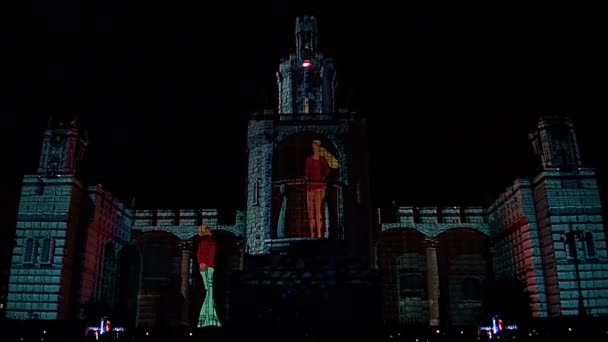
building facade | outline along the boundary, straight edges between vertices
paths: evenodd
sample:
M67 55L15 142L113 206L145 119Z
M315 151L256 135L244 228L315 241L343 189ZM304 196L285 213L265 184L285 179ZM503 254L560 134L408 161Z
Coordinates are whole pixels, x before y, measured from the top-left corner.
M532 299L531 309L535 317L608 313L608 260L598 191L593 170L582 167L572 125L566 120L543 117L531 139L543 169L535 178L518 180L489 207L400 207L373 215L365 119L356 113L335 109L336 74L332 60L319 53L318 25L315 17L302 17L295 20L296 51L280 63L277 77L279 108L251 115L248 127L246 208L233 212L210 209L139 209L121 203L100 185L90 186L81 182L78 168L89 142L75 121L66 125L50 123L43 140L39 166L34 174L25 176L20 201L5 315L13 319L83 319L91 305L106 305L123 324L130 326L180 325L195 326L205 293L195 253L200 238L196 230L203 225L210 228L217 243L215 286L218 314L223 322L255 322L293 326L311 324L310 317L348 325L368 322L379 316L386 325L413 323L433 326L474 324L482 306L484 283L495 274L514 275L524 281ZM383 314L374 311L376 301Z
M384 317L394 324L429 322L429 324L472 325L482 311L484 284L488 277L510 276L521 280L531 299L530 309L533 317L540 318L583 315L602 316L608 314L608 262L600 196L594 169L582 167L573 125L566 116L541 116L530 138L534 151L539 156L540 172L533 178L517 180L487 207L466 208L400 207L380 221L381 233L377 248L379 264L384 276Z

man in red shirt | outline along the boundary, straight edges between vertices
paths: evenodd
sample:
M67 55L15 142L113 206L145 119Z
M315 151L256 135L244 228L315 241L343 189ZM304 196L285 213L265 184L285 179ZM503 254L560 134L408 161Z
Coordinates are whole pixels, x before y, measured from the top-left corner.
M213 289L213 279L215 264L214 260L215 258L216 244L212 237L211 230L205 226L200 226L198 232L201 237L198 245L197 254L199 269L204 285L206 291L206 295L199 315L198 323L198 327L213 326L221 326L215 307Z
M322 205L325 195L326 184L325 182L330 173L330 168L328 162L325 157L321 156L320 152L321 142L318 140L313 140L312 144L313 154L307 158L305 166L305 178L307 182L307 206L309 222L312 237L320 238L323 224Z

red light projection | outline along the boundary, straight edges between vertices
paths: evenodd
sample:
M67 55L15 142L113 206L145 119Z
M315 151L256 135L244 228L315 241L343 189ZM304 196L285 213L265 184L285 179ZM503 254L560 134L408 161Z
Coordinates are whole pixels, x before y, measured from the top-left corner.
M303 64L301 65L305 68L309 68L313 65L312 64L310 60L304 60Z

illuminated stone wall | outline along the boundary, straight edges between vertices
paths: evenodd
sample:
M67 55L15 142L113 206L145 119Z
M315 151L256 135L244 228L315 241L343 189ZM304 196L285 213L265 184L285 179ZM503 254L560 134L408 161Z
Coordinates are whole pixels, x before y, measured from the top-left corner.
M154 231L164 231L172 234L182 240L187 240L197 236L197 228L204 224L211 230L221 230L229 232L240 238L244 235L244 211L236 211L223 217L218 209L146 209L144 210L137 210L134 215L133 228L134 232L142 233Z
M488 236L490 232L484 207L421 207L403 206L395 209L397 218L395 222L383 222L381 217L381 230L385 231L396 228L406 227L414 229L429 237L434 237L450 229L465 227L476 230Z
M218 247L216 257L215 286L216 305L224 321L229 304L227 300L231 289L228 281L233 271L240 268L242 260L242 241L245 223L243 211L231 211L223 212L217 209L148 209L135 211L133 229L134 242L141 256L141 286L137 296L138 316L135 325L140 326L151 326L157 324L168 326L183 324L195 325L198 317L205 291L202 286L196 261L196 252L198 237L198 228L202 225L207 226L212 232Z
M88 194L84 205L85 211L86 238L84 242L85 246L83 257L80 297L79 301L82 306L90 299L103 302L111 307L115 307L115 292L117 285L117 273L119 257L119 253L124 245L131 241L132 211L110 193L98 185L88 188Z
M423 324L435 326L442 324L457 325L469 325L474 322L481 309L483 284L487 276L487 262L486 252L489 246L489 227L483 207L405 207L392 208L392 215L380 214L380 239L377 247L378 265L383 274L383 292L384 320L388 325L409 324Z
M608 297L605 293L608 286L608 268L602 211L595 171L582 165L573 124L566 115L543 115L538 120L536 130L529 137L542 170L534 179L519 179L502 194L488 209L494 239L496 272L514 276L525 281L528 290L532 296L532 312L535 317L587 314L608 314Z
M245 233L247 245L246 248L246 253L251 254L260 254L267 253L268 249L264 245L264 241L270 239L271 235L270 231L272 215L271 216L272 194L272 165L274 121L269 119L259 118L260 119L252 118L249 123L248 132L248 162L246 202L247 203L246 216L246 229ZM270 115L274 112L270 111L264 114Z
M113 305L116 285L117 254L122 246L130 240L131 221L128 209L99 186L86 188L78 178L80 163L84 155L88 142L77 126L77 117L68 125L49 121L49 126L44 133L38 167L36 175L26 175L23 180L15 234L16 245L11 265L7 307L7 317L21 319L82 319L82 305L88 300L97 301L103 298L108 304Z
M608 297L605 292L608 287L608 257L606 247L606 240L601 212L601 204L594 170L581 168L572 171L544 170L533 180L540 242L542 250L547 290L548 312L550 316L579 314L579 286L582 296L584 308L587 314L608 314ZM570 246L567 237L570 232L580 233L575 236Z
M71 176L24 176L15 235L16 243L11 266L6 317L18 319L36 318L41 319L69 319L75 316L74 305L79 275L74 273L74 265L78 260L78 254L80 208L84 198L85 190L80 182Z
M497 199L488 209L488 215L493 237L494 255L494 270L497 275L514 275L525 282L527 291L531 294L532 308L533 317L547 317L547 300L545 278L543 267L543 260L535 208L534 193L530 179L519 179L501 195Z
M495 270L497 274L513 275L525 281L527 291L531 294L533 316L538 317L569 315L578 315L579 299L578 280L580 278L584 306L588 314L601 314L608 313L608 298L603 293L608 286L608 269L606 262L606 243L601 212L601 204L594 170L582 168L570 171L545 170L532 180L520 179L510 187L488 208L489 218L492 229L495 254ZM568 250L568 243L565 239L571 228L582 232L576 243L579 264L578 279L574 256Z

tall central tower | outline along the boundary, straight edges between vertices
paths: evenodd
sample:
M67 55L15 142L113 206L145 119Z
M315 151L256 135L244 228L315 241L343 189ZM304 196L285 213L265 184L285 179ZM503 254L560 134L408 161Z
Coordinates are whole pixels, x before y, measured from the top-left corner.
M247 243L248 254L283 253L295 244L302 245L302 241L317 241L321 240L337 242L350 254L367 255L369 249L371 218L365 121L356 114L343 110L336 112L334 106L334 96L336 88L336 74L332 60L323 56L318 49L318 27L316 18L305 16L296 19L295 32L295 53L280 62L277 74L280 98L278 112L267 110L262 114L254 114L250 121L248 131L248 154Z
M279 113L331 113L335 111L336 74L332 58L325 58L318 50L318 26L316 17L305 17L297 18L295 27L296 39L296 53L281 61L277 75L277 80L279 91Z
M379 318L377 276L371 269L372 257L371 239L372 219L367 142L364 119L357 114L344 110L335 111L336 74L332 60L319 53L317 19L305 16L297 19L295 27L295 53L280 62L277 74L279 98L278 110L269 110L251 115L248 128L248 156L245 272L241 278L243 289L241 301L248 303L239 310L237 321L244 325L269 326L290 330L320 328L328 324L337 331L347 331L349 326L368 327ZM296 302L299 310L291 309Z

